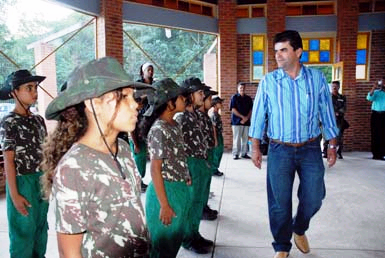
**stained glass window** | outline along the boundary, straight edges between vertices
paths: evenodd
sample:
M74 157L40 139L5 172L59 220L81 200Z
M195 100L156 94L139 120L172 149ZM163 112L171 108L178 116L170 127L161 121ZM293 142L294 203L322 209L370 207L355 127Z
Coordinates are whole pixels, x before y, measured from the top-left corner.
M333 48L334 42L333 38L303 38L302 42L303 44L303 51L300 62L307 64L329 64L333 63L334 58L333 53Z
M260 80L264 76L265 70L265 57L266 47L265 36L263 35L252 35L251 42L252 40L251 52L252 50L252 79L253 81Z
M357 40L356 61L356 79L362 80L366 80L367 79L368 67L368 53L369 47L370 33L368 32L361 32L363 33L358 33Z

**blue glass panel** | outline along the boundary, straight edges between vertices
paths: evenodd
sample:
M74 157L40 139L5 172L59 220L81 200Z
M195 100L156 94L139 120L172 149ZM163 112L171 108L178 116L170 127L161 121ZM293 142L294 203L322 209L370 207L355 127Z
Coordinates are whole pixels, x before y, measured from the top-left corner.
M309 40L309 46L310 50L319 50L320 45L320 41L319 40L311 39L313 40Z
M360 65L361 64L366 64L366 50L357 50L356 63L356 64Z
M305 63L309 61L309 52L307 51L303 51L302 54L300 61L300 62Z
M262 51L254 51L253 54L253 64L256 65L263 65L263 63L264 55Z
M320 62L330 62L330 52L328 51L320 51Z

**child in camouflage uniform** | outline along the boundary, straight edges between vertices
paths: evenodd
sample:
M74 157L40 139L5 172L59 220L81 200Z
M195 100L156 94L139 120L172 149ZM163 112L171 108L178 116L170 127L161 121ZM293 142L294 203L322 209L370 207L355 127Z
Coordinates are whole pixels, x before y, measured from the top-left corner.
M157 82L153 85L156 89L155 101L153 111L146 112L147 127L145 131L151 126L147 136L148 142L148 148L151 159L151 171L152 181L149 185L146 195L146 217L151 239L151 247L150 258L167 258L176 257L182 242L186 229L185 225L191 208L191 195L190 191L191 179L187 166L182 132L179 126L173 118L177 112L183 112L185 109L185 97L182 96L184 89L180 87L171 79L167 78Z
M88 63L75 69L70 75L66 87L47 107L46 118L58 120L57 126L44 145L44 158L43 162L45 191L48 196L52 188L52 196L56 205L56 228L60 257L148 257L149 243L144 213L140 197L140 179L128 143L116 136L122 131L130 132L134 130L137 119L137 104L134 99L134 93L139 95L140 90L151 88L150 85L132 82L117 60L109 57L105 57Z
M221 118L221 114L220 116L219 111L222 107L222 104L224 100L217 96L212 99L212 104L213 111L210 115L211 120L214 127L214 132L215 146L213 149L212 170L214 176L222 176L224 172L220 172L219 169L220 163L223 155L224 149L224 144L222 132L223 132L223 126Z
M183 247L196 253L203 254L208 253L211 246L213 246L213 242L202 237L199 232L199 227L205 201L205 189L211 177L211 172L207 163L207 146L205 141L206 137L202 129L203 123L197 113L197 109L204 104L203 101L204 95L203 91L206 87L198 78L192 77L183 81L182 86L190 92L186 100L188 106L186 106L186 111L177 115L176 119L182 128L185 145L184 146L187 157L187 162L189 171L192 178L192 207L187 224L189 224L189 229L182 244Z
M34 76L27 70L18 70L8 76L6 81L0 90L0 99L4 100L14 98L15 100L15 107L14 111L4 117L1 122L0 127L0 140L3 151L4 161L4 165L6 176L6 188L7 210L10 245L10 257L20 258L45 257L47 239L48 221L47 223L48 202L42 199L41 190L39 180L42 173L40 170L40 164L42 157L42 150L41 145L46 135L46 128L44 120L41 116L31 113L29 108L37 101L37 85L46 78L42 76Z
M214 130L213 125L209 116L208 115L208 111L211 107L211 103L212 95L216 95L218 92L210 90L210 87L207 87L204 91L204 103L197 111L203 126L202 127L203 132L206 137L207 151L207 162L209 166L210 171L212 170L211 165L213 161L213 148L215 147ZM211 180L212 177L210 176L206 186L205 187L204 199L205 205L203 209L202 218L204 220L213 220L217 219L218 211L212 209L208 206L208 202L210 190Z

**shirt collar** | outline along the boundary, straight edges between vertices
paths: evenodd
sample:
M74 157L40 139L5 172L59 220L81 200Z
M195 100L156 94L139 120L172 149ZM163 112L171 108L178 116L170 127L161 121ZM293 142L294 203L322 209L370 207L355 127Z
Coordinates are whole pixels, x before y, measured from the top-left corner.
M301 68L300 67L300 71L298 75L295 79L295 80L304 79L306 80L308 76L311 76L309 72L308 73L308 68L302 64L300 64ZM277 80L281 80L286 77L289 77L287 73L281 68L280 67L277 71L276 78Z

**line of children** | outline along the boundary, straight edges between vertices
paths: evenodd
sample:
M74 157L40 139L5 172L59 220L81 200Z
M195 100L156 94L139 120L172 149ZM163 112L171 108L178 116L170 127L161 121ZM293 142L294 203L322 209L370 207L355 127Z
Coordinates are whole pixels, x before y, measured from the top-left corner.
M116 137L120 131L130 132L134 130L137 120L137 105L133 94L140 94L140 90L152 88L150 85L131 81L117 60L108 56L88 63L77 68L71 73L67 81L67 86L47 107L46 118L58 121L56 128L49 137L43 148L44 188L46 196L52 195L56 208L56 229L60 257L148 257L149 243L144 211L140 197L140 185L141 179L137 170L128 143Z
M191 178L187 166L183 137L181 129L174 119L174 114L185 111L185 89L176 84L172 79L167 78L155 83L156 93L154 99L153 109L145 113L146 116L141 128L147 136L148 141L148 145L151 161L151 173L152 181L149 185L146 195L146 217L151 239L151 247L150 258L167 258L176 257L186 231L186 227L191 206Z
M43 81L46 77L42 76L34 76L27 70L19 70L9 75L0 90L0 100L15 99L15 106L14 110L3 118L0 124L0 140L3 152L4 160L4 167L6 175L6 193L8 225L10 244L9 252L11 258L30 257L34 257L41 258L45 256L47 241L48 221L47 223L48 202L43 200L41 193L40 180L41 175L40 164L42 157L42 150L41 146L47 133L44 119L40 116L31 112L30 107L36 103L38 95L37 90L38 84Z

